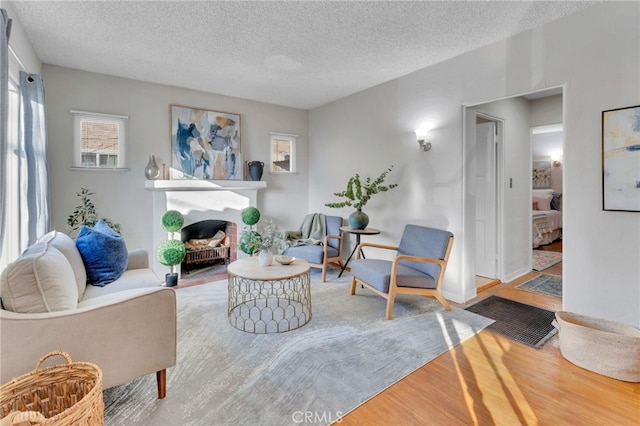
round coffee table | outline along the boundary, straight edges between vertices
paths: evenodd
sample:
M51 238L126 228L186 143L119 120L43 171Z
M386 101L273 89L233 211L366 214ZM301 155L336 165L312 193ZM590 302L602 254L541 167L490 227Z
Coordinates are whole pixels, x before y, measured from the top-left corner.
M281 265L275 261L271 266L259 266L257 257L238 259L227 266L228 278L228 318L231 325L242 331L259 334L284 332L293 330L303 326L310 320L312 315L310 282L310 266L306 261L299 259L288 265Z

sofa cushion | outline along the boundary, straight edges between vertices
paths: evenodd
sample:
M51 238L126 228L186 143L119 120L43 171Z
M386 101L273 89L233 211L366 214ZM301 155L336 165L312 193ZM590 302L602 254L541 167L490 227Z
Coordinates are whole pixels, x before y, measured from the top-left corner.
M66 258L69 262L73 271L78 289L78 301L81 301L86 285L87 277L83 260L73 240L66 234L56 231L51 231L39 239L38 241L48 241L50 245L59 250Z
M82 225L79 233L76 239L76 245L82 257L85 267L89 284L99 286L103 286L112 282L118 279L126 269L128 260L128 253L124 239L117 233L107 226L102 219L92 228Z
M15 261L7 266L0 277L0 292L4 308L10 311L22 313L41 313L75 309L78 303L78 289L72 267L65 255L51 244L48 239L37 243L30 247Z
M144 268L140 269L134 269L125 271L121 277L117 280L104 287L92 286L87 286L83 299L78 305L79 308L85 306L88 300L115 293L127 290L154 287L160 287L162 283L155 273L150 268Z

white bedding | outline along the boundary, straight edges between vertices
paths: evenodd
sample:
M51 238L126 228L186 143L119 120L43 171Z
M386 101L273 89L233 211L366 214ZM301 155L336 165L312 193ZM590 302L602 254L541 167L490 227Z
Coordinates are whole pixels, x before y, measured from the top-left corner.
M548 244L561 237L562 223L562 212L555 210L532 210L532 217L533 221L532 228L532 237L533 247L535 248L541 245Z

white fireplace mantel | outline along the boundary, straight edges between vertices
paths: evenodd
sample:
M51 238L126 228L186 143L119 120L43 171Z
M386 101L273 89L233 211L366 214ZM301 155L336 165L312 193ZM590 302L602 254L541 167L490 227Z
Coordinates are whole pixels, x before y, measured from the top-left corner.
M184 179L180 180L147 180L145 183L145 189L152 191L233 191L256 190L266 188L266 182L262 181L219 180L199 180Z
M215 180L185 180L149 180L145 182L145 188L152 193L153 201L152 224L153 222L153 245L156 249L161 242L168 238L168 233L161 228L160 224L162 215L168 210L176 210L182 213L184 217L184 227L202 220L213 219L229 221L236 224L238 233L242 231L241 211L247 207L257 207L257 194L259 190L268 187L265 181ZM152 266L158 275L162 276L169 271L167 267L161 265L153 255Z

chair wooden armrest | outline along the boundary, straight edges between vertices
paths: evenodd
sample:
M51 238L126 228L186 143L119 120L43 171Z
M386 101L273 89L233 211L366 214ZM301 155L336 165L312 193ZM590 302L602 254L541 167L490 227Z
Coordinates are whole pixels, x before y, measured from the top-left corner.
M394 260L394 265L403 260L407 261L411 261L427 263L435 263L441 266L441 267L445 266L446 262L444 260L433 258L415 256L405 255L398 255Z
M398 247L396 246L386 245L374 243L368 242L370 243L364 242L366 243L361 243L357 246L356 251L356 259L359 259L362 248L367 247L397 251Z

